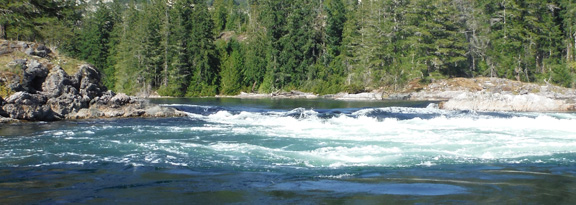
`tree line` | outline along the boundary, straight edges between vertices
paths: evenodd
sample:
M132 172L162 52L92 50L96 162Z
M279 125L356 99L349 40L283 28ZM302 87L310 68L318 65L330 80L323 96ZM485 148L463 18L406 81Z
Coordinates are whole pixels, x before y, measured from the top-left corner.
M93 64L104 73L106 87L131 94L156 92L168 96L212 96L218 94L237 94L242 91L267 93L282 90L295 89L323 94L346 91L352 93L376 88L400 89L407 83L416 79L427 81L441 78L486 76L507 78L527 82L553 83L569 87L575 87L576 59L576 3L572 0L291 0L131 0L107 2L99 1L53 0L0 0L0 37L7 39L41 41L58 48L61 53L82 59Z

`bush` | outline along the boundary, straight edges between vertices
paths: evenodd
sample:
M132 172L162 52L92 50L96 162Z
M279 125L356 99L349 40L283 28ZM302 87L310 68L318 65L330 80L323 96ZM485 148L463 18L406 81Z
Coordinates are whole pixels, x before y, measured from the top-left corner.
M349 84L351 85L346 85L344 89L344 91L351 94L355 94L363 92L365 92L365 90L363 86L355 84Z

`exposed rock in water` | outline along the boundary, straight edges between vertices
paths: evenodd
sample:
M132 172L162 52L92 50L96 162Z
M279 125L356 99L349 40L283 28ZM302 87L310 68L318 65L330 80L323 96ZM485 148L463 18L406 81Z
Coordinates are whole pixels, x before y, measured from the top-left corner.
M10 78L0 76L0 82L4 83L10 89L15 92L5 99L0 98L0 122L10 122L14 119L32 121L51 121L67 119L105 118L116 117L162 117L185 116L185 114L174 109L149 105L147 101L120 93L116 94L108 90L102 83L100 72L89 64L81 65L77 73L72 76L68 75L60 66L56 66L49 63L41 63L35 59L17 59L9 64L17 66L21 71L19 75L11 75ZM20 42L10 44L5 41L0 44L0 54L10 53L17 50L38 57L45 57L52 52L44 46Z
M453 98L442 104L441 108L451 110L465 110L488 111L536 111L540 112L551 111L570 111L575 109L574 105L567 103L563 100L554 99L544 96L533 94L532 93L524 95L516 95L493 93L481 92L471 93L465 92L454 98Z
M276 92L268 94L264 94L250 93L241 92L239 95L233 96L216 96L219 97L226 97L247 98L293 98L291 99L298 98L306 98L310 99L317 98L319 96L312 93L308 93L299 91L294 91L286 92L282 91L280 92Z
M364 93L351 94L347 93L342 93L336 94L334 95L326 96L324 97L329 98L339 100L383 100L382 93L376 92L362 92Z
M575 111L576 90L547 84L545 85L540 85L532 83L527 83L497 78L475 78L471 79L461 78L453 78L455 79L442 80L429 84L420 91L412 93L411 100L442 100L447 102L442 103L440 107L444 109L455 110L496 111L532 111L536 112L555 111Z

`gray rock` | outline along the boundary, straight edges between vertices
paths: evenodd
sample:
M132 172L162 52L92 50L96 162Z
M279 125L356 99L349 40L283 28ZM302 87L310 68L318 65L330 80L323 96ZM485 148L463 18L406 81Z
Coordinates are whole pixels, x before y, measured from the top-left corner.
M89 97L88 103L92 99L98 96L101 96L107 89L102 85L100 72L96 69L89 65L82 65L78 72L75 74L74 79L75 82L78 83L78 89L81 95Z
M51 110L59 116L63 117L68 115L68 114L77 112L82 109L84 108L88 108L88 104L84 102L80 96L78 95L69 94L65 94L56 98L52 98L47 101L46 105L49 106Z
M29 120L33 121L40 120L50 121L60 119L60 116L55 115L55 113L51 110L49 106L45 106L47 100L46 96L39 94L32 94L24 92L17 92L6 99L6 104L2 107L6 115L13 119L24 120Z
M34 55L35 52L33 48L28 48L24 50L24 53L28 55Z
M39 45L36 49L35 55L43 58L47 57L52 51L49 49L44 45Z
M90 105L108 105L113 97L116 95L115 93L110 90L103 93L102 96L97 97L91 100Z
M125 105L131 102L131 97L123 93L119 93L110 99L110 103L114 105L120 106Z
M449 110L464 110L487 111L535 111L539 112L556 111L569 111L574 109L574 105L564 100L553 99L548 97L534 94L518 95L483 92L463 92L462 94L443 103L442 108Z
M35 60L25 61L24 60L25 64L19 64L23 62L21 60L16 63L22 66L23 73L21 79L19 75L12 79L12 82L9 83L8 87L14 91L18 92L23 91L30 93L36 93L42 90L42 84L48 74L48 69L41 64Z
M42 121L51 121L65 119L76 119L110 117L124 117L185 116L172 108L158 108L150 109L146 101L123 94L116 94L106 89L101 80L100 71L89 65L82 65L74 76L70 76L59 66L42 63L32 58L19 60L15 60L9 63L10 67L17 67L23 71L5 78L0 78L3 83L16 92L6 99L0 98L0 122L13 122L13 120ZM8 52L18 51L42 57L48 56L51 52L46 46L23 42L6 42L0 44L0 50Z
M46 78L42 85L42 89L46 95L50 98L54 98L66 93L71 94L78 94L77 90L74 86L72 81L70 77L60 66L56 66L56 67L52 69Z
M32 105L45 104L47 101L47 97L43 95L39 94L32 94L25 92L18 92L13 94L5 100L7 104L15 104Z
M15 49L26 49L30 47L28 43L26 42L20 41L15 44L12 44L12 47Z
M390 94L387 98L387 99L392 100L409 100L411 96L411 94L409 93L393 93L395 94Z
M62 116L57 116L49 107L42 104L7 104L2 107L8 115L13 119L33 121L52 121L62 119Z
M34 50L34 46L28 46L27 44L25 49L24 49L24 53L31 56L37 56L43 58L47 57L52 51L49 49L44 45L40 45L35 49ZM23 46L20 48L24 48L25 47Z

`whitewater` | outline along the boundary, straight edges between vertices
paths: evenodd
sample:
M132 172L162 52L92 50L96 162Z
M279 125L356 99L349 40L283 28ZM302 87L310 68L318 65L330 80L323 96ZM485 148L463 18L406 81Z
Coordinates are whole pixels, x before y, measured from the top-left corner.
M94 120L4 125L0 128L0 203L99 203L122 202L131 203L174 202L231 203L421 203L489 203L494 202L517 203L568 203L576 201L576 113L540 113L449 111L438 109L436 102L342 102L323 100L267 99L158 99L155 103L185 111L189 116L182 118Z

